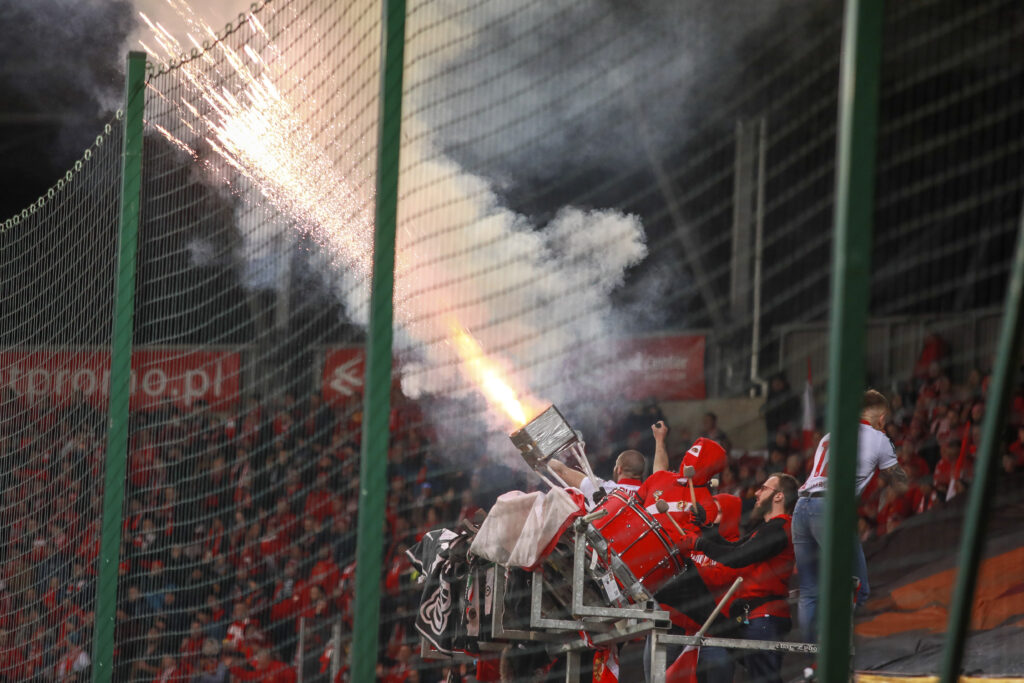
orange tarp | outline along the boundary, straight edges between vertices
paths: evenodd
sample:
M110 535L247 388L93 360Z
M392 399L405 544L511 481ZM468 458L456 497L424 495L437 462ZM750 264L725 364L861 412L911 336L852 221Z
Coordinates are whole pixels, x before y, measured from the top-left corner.
M945 632L952 590L957 569L949 569L896 588L885 598L868 604L869 608L890 610L858 624L856 634L867 637L880 637L908 631L923 630L939 633ZM985 560L981 564L973 607L971 628L978 630L991 629L1018 615L1024 615L1024 590L1020 589L1024 581L1024 548L1019 548Z

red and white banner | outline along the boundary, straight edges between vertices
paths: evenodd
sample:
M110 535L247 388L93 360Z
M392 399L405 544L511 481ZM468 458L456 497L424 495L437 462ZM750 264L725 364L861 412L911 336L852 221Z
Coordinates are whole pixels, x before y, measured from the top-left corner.
M321 390L322 397L329 403L343 403L353 398L361 397L363 393L365 365L365 352L362 346L329 348L325 353L324 364L322 375Z
M133 352L130 385L130 409L144 410L156 407L166 399L187 407L199 400L206 401L215 411L234 406L239 398L240 382L239 377L240 357L236 351L196 351L184 349L139 350ZM0 387L10 387L19 395L29 398L45 396L58 405L71 401L79 392L93 405L102 407L108 404L110 385L110 352L105 350L75 351L0 351Z
M814 437L815 431L815 409L811 365L810 357L807 360L807 376L802 399L802 425L801 448L806 450L810 450L816 448L817 444ZM770 438L775 435L769 435Z
M680 334L662 336L640 337L623 340L620 347L621 366L631 375L625 385L625 398L632 400L642 400L653 398L664 401L705 399L706 395L705 372L705 335Z

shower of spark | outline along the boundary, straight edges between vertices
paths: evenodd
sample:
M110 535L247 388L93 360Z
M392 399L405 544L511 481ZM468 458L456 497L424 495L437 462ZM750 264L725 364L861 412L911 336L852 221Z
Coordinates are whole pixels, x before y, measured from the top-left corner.
M240 53L216 38L216 32L193 12L183 0L167 0L192 30L215 41L215 49L232 70L226 79L223 67L208 69L216 62L208 53L178 67L190 87L174 102L169 94L156 91L156 95L174 104L192 134L204 140L214 152L254 186L274 207L295 221L296 227L327 251L334 265L346 268L357 280L368 281L372 270L373 228L372 205L336 167L275 80L288 82L287 68L278 54L270 63L247 43ZM506 379L499 362L487 356L477 341L452 313L445 318L447 341L459 355L461 373L476 386L491 406L518 427L526 423L539 401L521 398ZM401 304L414 296L401 274L430 267L430 263L413 263L409 250L396 254L396 321L410 331L422 328L422 319ZM159 49L153 49L143 42L143 48L158 61L176 58L187 51L166 29L142 15ZM177 147L199 160L194 147L174 135L167 128L152 122L154 128ZM254 14L247 19L251 31L269 41L269 35ZM187 119L199 120L204 130L196 130ZM201 42L189 34L189 43L198 47ZM192 102L203 102L201 112Z
M361 277L368 277L372 252L372 218L369 212L370 203L355 194L344 178L338 178L331 161L315 142L311 133L273 81L274 71L248 44L243 51L245 57L221 41L215 45L239 83L233 90L223 84L227 79L213 77L203 66L205 59L186 63L179 67L192 88L176 104L205 124L204 140L216 153L261 192L272 205L296 221L298 227ZM158 24L154 24L143 13L142 18L151 29L155 40L165 53L161 55L144 44L144 48L157 59L166 59L185 52L183 46ZM215 38L216 32L198 17L182 2L173 2L173 6L192 28ZM189 146L162 127L156 126L157 130L179 148L188 150ZM267 35L255 16L250 15L249 22L252 32ZM206 104L207 113L200 112L191 102L200 100ZM190 43L199 44L190 34Z

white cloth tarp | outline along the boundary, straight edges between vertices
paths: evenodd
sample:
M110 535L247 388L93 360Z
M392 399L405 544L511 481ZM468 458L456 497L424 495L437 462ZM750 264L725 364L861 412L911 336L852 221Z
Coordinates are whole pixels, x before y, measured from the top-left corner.
M471 545L470 552L480 557L505 566L532 568L542 560L545 553L571 520L584 512L582 494L574 489L566 490L555 488L545 494L541 492L526 493L514 491L501 495L491 509Z

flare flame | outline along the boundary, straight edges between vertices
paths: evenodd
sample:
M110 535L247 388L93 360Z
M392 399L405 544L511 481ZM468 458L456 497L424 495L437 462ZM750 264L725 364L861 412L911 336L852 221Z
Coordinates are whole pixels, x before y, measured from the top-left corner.
M467 372L491 405L498 408L519 428L528 422L527 410L535 402L530 399L521 400L518 394L505 379L498 363L487 357L477 341L452 318L450 322L451 338Z

